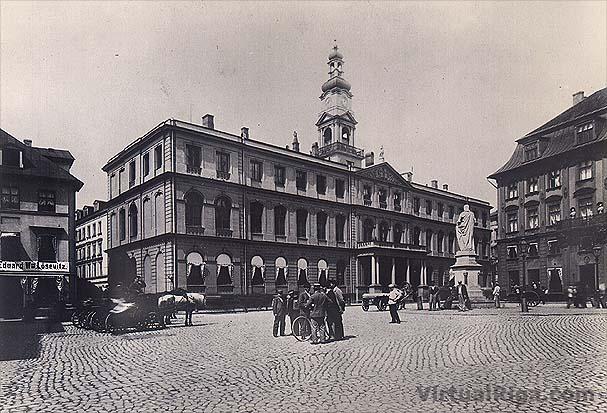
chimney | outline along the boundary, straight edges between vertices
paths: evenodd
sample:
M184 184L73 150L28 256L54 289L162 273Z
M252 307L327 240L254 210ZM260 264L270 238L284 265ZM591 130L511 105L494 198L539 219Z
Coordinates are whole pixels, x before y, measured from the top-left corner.
M214 129L214 116L211 114L207 114L202 117L202 126L210 129Z
M24 139L23 142L26 146L31 147L32 145L32 140L28 139Z
M295 131L293 132L293 136L292 147L293 151L298 152L300 151L300 148L297 136L297 132Z
M449 187L448 184L443 184L442 186L443 190L448 191Z
M579 103L585 99L584 95L584 91L578 91L572 95L573 99L573 105L575 105Z
M370 152L365 154L365 159L364 157L365 163L365 167L368 167L374 165L374 152Z
M413 173L412 171L408 172L401 173L401 177L402 176L409 182L411 182L412 181Z
M438 180L431 180L431 184L432 188L438 189Z
M242 127L241 130L241 139L244 140L248 140L249 138L249 128L247 127Z
M313 156L318 156L318 143L316 142L315 141L312 145L310 153Z

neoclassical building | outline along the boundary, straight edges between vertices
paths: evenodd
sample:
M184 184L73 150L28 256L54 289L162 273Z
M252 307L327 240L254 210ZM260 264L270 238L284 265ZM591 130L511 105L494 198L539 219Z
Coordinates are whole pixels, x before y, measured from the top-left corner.
M76 210L76 272L78 277L89 281L99 287L106 287L108 279L107 240L107 212L104 201L95 200L93 205L86 205L81 209Z
M467 202L477 216L476 245L480 261L486 267L482 277L487 277L490 239L489 222L490 205L486 202L450 192L447 185L439 186L436 180L429 186L413 182L411 172L402 173L379 157L377 164L372 154L357 148L356 118L351 108L351 86L343 77L344 57L335 47L328 59L329 78L322 86L322 111L317 122L318 138L309 153L302 152L295 132L290 147L280 147L253 139L245 126L238 135L216 130L213 115L205 115L200 125L172 119L164 121L111 158L103 168L108 178L108 248L110 285L129 282L136 274L145 278L147 292L158 292L178 287L215 293L253 294L273 292L277 289L296 289L304 282L322 282L333 277L349 295L384 288L391 283L408 281L415 285L448 281L456 247L454 222Z

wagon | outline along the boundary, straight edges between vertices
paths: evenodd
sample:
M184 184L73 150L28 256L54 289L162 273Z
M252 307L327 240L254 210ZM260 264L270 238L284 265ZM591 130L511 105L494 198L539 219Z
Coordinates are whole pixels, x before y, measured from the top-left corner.
M366 293L362 295L362 307L363 311L368 311L371 305L375 305L380 312L386 310L388 303L388 293Z
M153 294L142 294L132 298L130 302L122 299L113 299L112 301L115 305L108 311L103 323L103 331L113 333L125 331L130 329L143 330L164 327L164 317L159 313L157 301L158 301L157 295Z

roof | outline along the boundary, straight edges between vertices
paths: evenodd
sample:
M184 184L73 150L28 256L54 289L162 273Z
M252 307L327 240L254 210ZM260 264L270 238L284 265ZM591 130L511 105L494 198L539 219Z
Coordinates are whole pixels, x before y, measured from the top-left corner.
M33 147L42 155L51 158L55 158L73 162L75 159L69 151L60 149L49 148Z
M18 174L36 177L52 178L72 182L78 191L83 185L83 183L67 171L47 157L48 149L44 149L33 147L26 145L2 129L0 129L0 146L8 144L23 151L24 158L32 164L25 168L18 170ZM66 152L73 158L68 151L59 150L56 152L62 152L62 159L67 159ZM4 173L10 167L4 167L0 166L0 172Z
M582 145L576 145L575 138L575 129L578 120L593 113L602 112L607 112L607 87L596 92L543 125L518 140L518 144L510 158L506 163L489 177L493 179L504 173L518 168L524 165L533 164L539 161L562 154L571 150L594 145L607 139L607 127L596 128L597 138ZM546 144L537 158L528 162L524 162L524 142L533 137L538 138Z

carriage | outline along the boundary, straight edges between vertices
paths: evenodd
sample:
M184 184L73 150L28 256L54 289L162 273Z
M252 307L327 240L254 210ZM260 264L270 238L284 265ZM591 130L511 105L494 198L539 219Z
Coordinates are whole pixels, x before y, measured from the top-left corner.
M372 305L376 306L379 311L384 311L388 308L389 293L364 293L362 296L362 310L366 312L370 307ZM399 302L399 307L400 309L404 308L405 302L407 299L413 296L413 290L412 286L407 282L402 288L403 296Z

